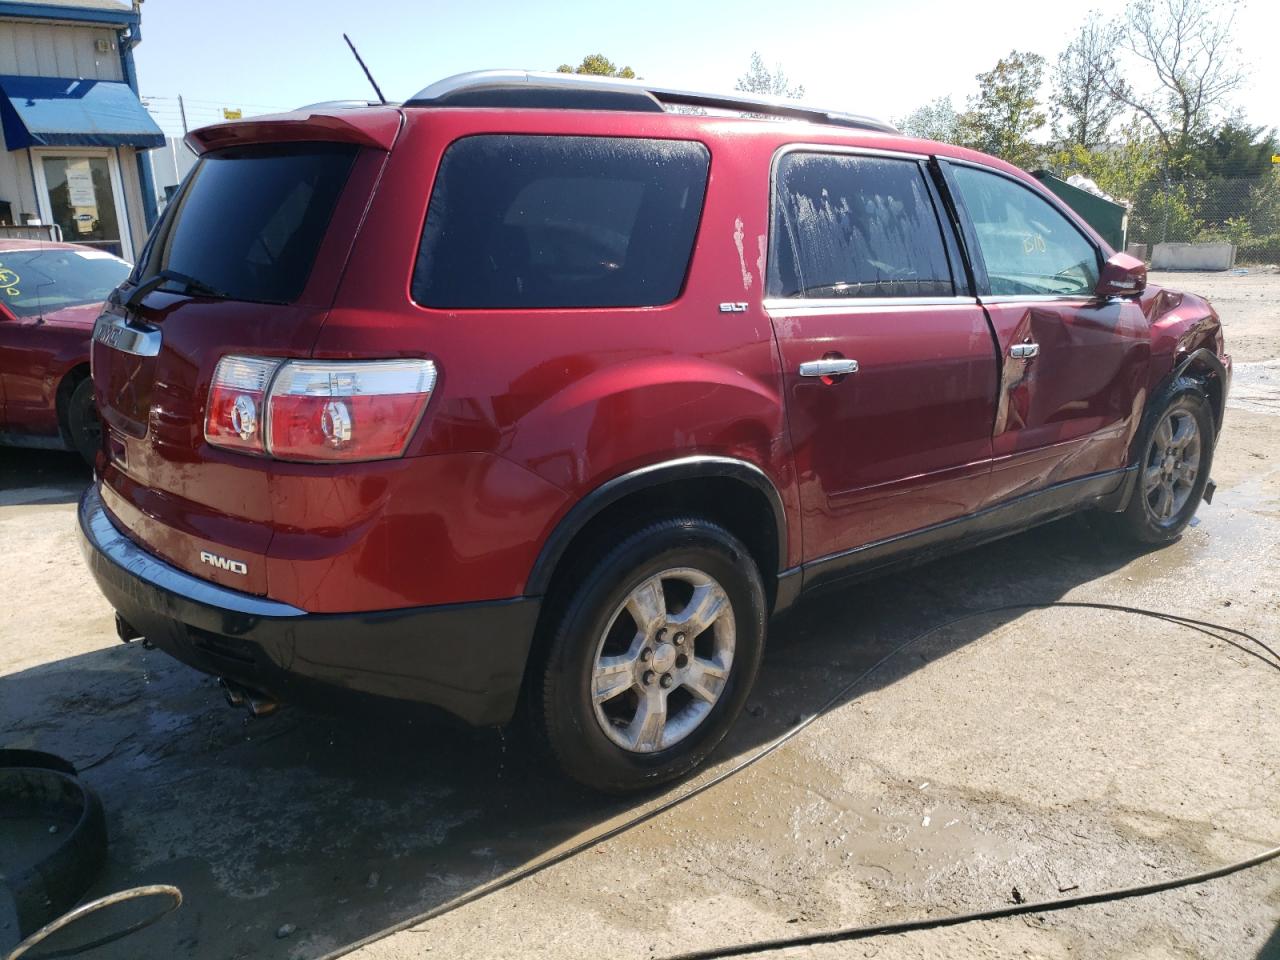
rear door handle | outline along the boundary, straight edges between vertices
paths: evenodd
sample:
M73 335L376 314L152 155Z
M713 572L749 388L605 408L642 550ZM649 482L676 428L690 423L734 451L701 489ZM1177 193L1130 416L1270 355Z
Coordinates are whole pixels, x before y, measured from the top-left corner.
M822 377L839 376L857 373L860 366L856 360L844 358L833 358L802 362L799 367L799 375L805 377Z
M1038 356L1040 347L1038 343L1024 343L1013 345L1010 349L1009 354L1011 358L1029 359Z

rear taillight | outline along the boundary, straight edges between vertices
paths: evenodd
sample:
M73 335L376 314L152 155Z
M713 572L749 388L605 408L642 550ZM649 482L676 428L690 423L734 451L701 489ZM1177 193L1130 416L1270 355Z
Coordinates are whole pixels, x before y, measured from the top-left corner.
M285 460L318 462L374 460L401 457L420 420L436 383L437 369L432 361L409 359L369 361L286 361L229 355L219 362L211 389L205 424L205 438L213 445L266 455Z
M204 429L206 440L215 445L246 452L264 453L266 394L272 378L281 363L277 360L240 356L225 356L218 362L210 390Z

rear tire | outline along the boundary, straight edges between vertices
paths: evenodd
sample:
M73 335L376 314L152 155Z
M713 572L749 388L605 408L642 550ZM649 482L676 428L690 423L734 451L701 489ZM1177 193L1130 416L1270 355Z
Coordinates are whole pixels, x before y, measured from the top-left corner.
M564 774L593 789L619 795L675 780L698 766L721 741L741 711L755 679L763 652L767 614L765 594L759 571L744 545L725 529L701 518L686 517L653 523L626 538L597 563L577 567L580 577L565 585L545 666L530 693L536 723Z
M88 378L84 378L75 388L68 402L66 416L68 435L73 447L90 466L94 465L97 452L101 446L101 424L94 400L93 382Z
M1135 485L1127 507L1118 517L1120 533L1129 539L1142 544L1164 544L1176 540L1191 520L1199 506L1210 473L1215 439L1215 425L1209 401L1200 385L1192 379L1178 379L1161 397L1161 410L1141 442Z

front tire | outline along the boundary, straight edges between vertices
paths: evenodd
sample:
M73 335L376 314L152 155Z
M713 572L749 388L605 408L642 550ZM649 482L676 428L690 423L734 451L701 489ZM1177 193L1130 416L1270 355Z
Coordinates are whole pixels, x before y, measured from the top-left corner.
M93 382L87 377L76 386L68 402L66 415L68 435L73 447L90 466L94 465L97 452L101 445L101 424L94 400Z
M1210 473L1215 439L1215 425L1209 402L1199 384L1192 380L1179 379L1165 393L1160 415L1154 421L1143 443L1135 486L1127 508L1120 516L1121 530L1129 538L1143 544L1165 544L1177 539L1191 520L1199 506Z
M722 739L740 712L754 682L763 652L767 612L761 575L745 546L721 526L691 517L657 522L629 536L595 565L580 568L582 580L566 586L547 660L531 699L545 740L565 774L603 793L627 793L676 779L698 766Z

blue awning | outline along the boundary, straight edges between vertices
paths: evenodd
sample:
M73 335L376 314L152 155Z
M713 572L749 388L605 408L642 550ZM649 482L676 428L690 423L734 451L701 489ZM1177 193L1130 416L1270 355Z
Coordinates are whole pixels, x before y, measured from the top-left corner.
M6 146L10 151L33 146L108 146L159 147L165 144L165 136L126 82L20 76L0 76L0 118Z

